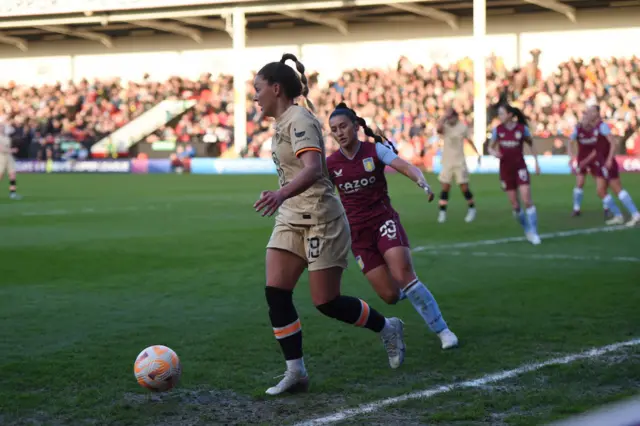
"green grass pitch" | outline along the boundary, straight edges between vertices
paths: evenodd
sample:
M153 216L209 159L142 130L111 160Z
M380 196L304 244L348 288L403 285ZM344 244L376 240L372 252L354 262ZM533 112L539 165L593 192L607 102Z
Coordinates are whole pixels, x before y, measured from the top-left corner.
M540 247L519 242L414 253L414 262L419 276L433 291L447 320L462 342L459 348L445 353L407 301L389 307L377 298L352 260L343 283L343 293L362 297L386 315L404 319L408 357L400 370L390 370L379 339L373 333L328 320L312 307L305 275L294 295L303 326L306 362L313 382L309 394L268 400L263 393L285 369L278 346L272 335L264 295L264 252L274 219L260 217L251 207L261 190L277 187L275 176L101 175L22 175L18 178L23 201L0 200L0 424L85 425L134 425L289 424L369 402L443 384L448 384L591 348L640 337L640 229L545 239ZM461 389L428 399L410 401L346 420L341 424L537 425L636 393L640 384L640 347L631 347L605 356L540 370L479 388ZM522 235L495 176L472 176L471 186L477 199L478 215L476 222L466 225L464 201L458 190L452 191L447 224L436 224L437 203L428 204L422 191L403 177L390 176L390 192L413 246L434 246ZM573 178L569 176L532 177L541 233L603 226L601 207L591 180L587 184L582 218L570 218ZM155 343L172 347L182 359L183 375L179 387L165 395L152 395L137 385L133 375L133 360L142 349ZM624 174L623 184L640 205L640 175ZM427 177L437 187L436 177Z

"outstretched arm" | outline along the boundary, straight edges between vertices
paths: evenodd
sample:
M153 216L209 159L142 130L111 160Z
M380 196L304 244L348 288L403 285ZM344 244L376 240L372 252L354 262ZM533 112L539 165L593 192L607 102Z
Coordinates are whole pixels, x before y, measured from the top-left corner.
M404 175L416 183L419 187L423 188L429 197L429 201L432 201L434 196L421 170L398 156L392 149L385 145L380 143L376 143L376 152L380 161Z

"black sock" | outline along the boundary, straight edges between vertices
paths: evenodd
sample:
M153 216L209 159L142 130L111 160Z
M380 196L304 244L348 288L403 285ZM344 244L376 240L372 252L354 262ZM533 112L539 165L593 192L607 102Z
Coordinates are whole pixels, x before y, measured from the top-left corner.
M343 322L361 327L364 327L378 333L384 328L386 321L384 316L374 309L369 307L369 305L363 300L353 297L341 295L327 303L317 306L318 310L325 315Z
M473 195L470 190L468 190L464 192L464 198L467 200L469 208L473 208L475 207L475 203L473 199Z
M16 191L16 179L12 179L11 181L10 179L9 185L10 189L10 193L15 193Z
M266 286L265 291L266 298L269 306L269 314L274 334L280 345L283 353L286 360L292 360L302 358L303 354L302 349L302 334L300 321L292 300L292 291Z
M445 211L447 210L449 194L448 191L441 191L439 204L440 208L441 211Z

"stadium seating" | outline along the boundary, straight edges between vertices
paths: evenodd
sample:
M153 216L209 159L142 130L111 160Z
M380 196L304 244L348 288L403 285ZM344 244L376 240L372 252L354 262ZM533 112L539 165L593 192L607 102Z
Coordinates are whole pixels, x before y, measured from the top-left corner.
M217 144L216 155L224 153L233 142L233 82L230 76L211 77L208 73L196 81L175 77L163 82L144 81L127 83L117 80L87 81L38 87L26 87L13 84L0 89L0 106L14 127L13 138L19 147L21 157L42 157L49 147L54 157L63 155L69 147L77 147L76 155L85 156L90 146L164 100L192 100L196 105L182 116L159 127L142 140L151 143L161 141ZM310 75L312 98L324 123L334 105L344 99L369 121L371 126L397 142L401 155L417 163L437 150L435 124L446 103L453 103L463 114L465 122L471 123L473 102L472 64L466 58L447 68L436 66L429 68L413 64L401 57L395 70L345 70L341 77L325 86L320 86L315 75ZM540 138L565 138L579 118L584 103L598 103L616 135L627 141L630 153L640 146L639 119L640 109L640 57L585 60L573 59L561 64L553 75L541 76L533 62L520 69L506 70L500 59L493 57L488 60L488 103L495 104L502 98L521 106L530 119L533 133ZM269 157L271 132L268 122L261 121L253 103L249 102L247 117L248 146L242 156ZM565 154L563 144L557 142L547 154ZM337 148L330 137L327 143L329 153ZM253 97L253 87L249 84L248 97ZM495 120L495 111L489 110L489 118Z

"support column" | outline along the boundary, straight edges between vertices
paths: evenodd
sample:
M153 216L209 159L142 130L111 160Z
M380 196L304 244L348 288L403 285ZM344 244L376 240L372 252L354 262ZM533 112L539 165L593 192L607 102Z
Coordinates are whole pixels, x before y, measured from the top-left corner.
M244 10L240 8L234 8L232 16L232 22L233 30L232 34L233 40L233 47L234 69L233 75L234 79L234 142L235 152L239 154L247 145L246 121L247 101L246 81L249 74L245 64L246 30L246 22Z
M486 99L487 95L485 54L486 50L485 42L486 38L486 0L473 0L473 35L474 51L473 55L474 75L474 129L473 134L474 140L474 144L481 154L482 150L487 134L487 112Z

